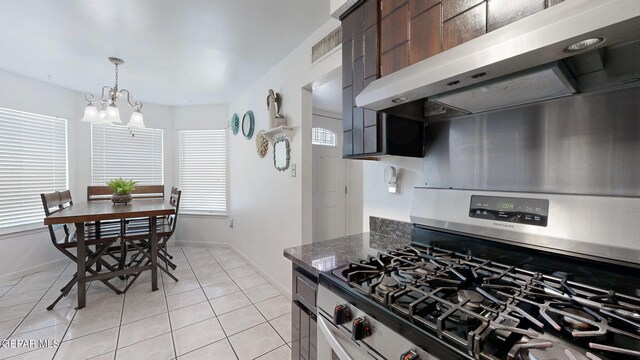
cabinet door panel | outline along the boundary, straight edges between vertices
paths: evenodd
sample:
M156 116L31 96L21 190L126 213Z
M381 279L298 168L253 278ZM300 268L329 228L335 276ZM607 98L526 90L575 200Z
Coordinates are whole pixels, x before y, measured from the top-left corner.
M353 103L355 107L355 98L364 88L364 60L362 57L355 60L354 64L353 83L353 95L354 101Z
M388 51L407 41L408 39L408 28L409 22L408 4L404 5L387 16L382 18L381 23L381 52L383 53Z
M352 13L342 20L341 24L342 30L342 38L343 44L353 40L353 34L354 26L353 22L354 18Z
M406 4L408 0L382 0L381 3L381 17L385 17L395 10L396 9Z
M291 335L292 339L292 360L300 360L300 327L301 309L294 303L292 307L292 331Z
M372 126L364 128L364 153L374 153L378 152L378 136L377 126Z
M412 19L421 14L425 11L429 9L439 3L440 3L441 0L410 0L409 3L410 7L409 11Z
M396 47L396 48L381 55L381 76L385 76L396 71L406 67L409 63L408 58L408 43L404 43L403 45Z
M482 2L484 0L442 0L443 10L443 20L445 21L451 18L468 10Z
M442 47L443 51L454 47L482 35L486 33L486 3L484 2L479 5L455 17L448 21L445 21L443 25L443 42Z
M317 323L315 319L311 317L310 322L310 356L309 360L317 360Z
M378 0L367 0L363 5L363 25L365 30L376 24L378 20Z
M364 37L364 49L365 53L364 60L364 79L378 74L378 35L377 27L373 26L366 30Z
M492 31L540 11L545 8L545 0L488 0L487 7L487 31Z
M377 112L371 110L365 109L364 110L364 127L375 126L377 123L378 116Z
M351 131L346 131L344 132L343 133L343 147L342 152L343 156L348 156L353 155L353 132Z
M437 54L441 51L441 5L438 4L411 20L410 31L410 55L409 63L413 64L420 61Z
M364 109L360 108L354 108L353 113L353 154L362 154L364 151Z
M352 87L348 87L343 90L342 104L343 124L343 131L348 131L352 130L353 126L353 94Z
M305 359L309 359L310 349L310 329L311 319L307 313L302 312L300 318L300 350L301 356Z
M353 40L343 44L342 51L342 80L343 88L347 87L352 85L353 81L352 77L353 73L352 67L353 65L353 58L352 54Z
M356 59L363 56L363 44L364 32L363 15L364 13L362 5L361 7L357 9L353 12L354 20L354 37L353 54L353 58Z

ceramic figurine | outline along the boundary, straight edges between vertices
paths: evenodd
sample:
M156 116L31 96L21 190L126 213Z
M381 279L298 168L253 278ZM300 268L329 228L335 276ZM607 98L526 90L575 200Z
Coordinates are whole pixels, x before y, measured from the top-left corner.
M280 111L282 99L281 95L278 93L273 91L273 89L269 89L267 99L267 105L269 113L269 127L274 128L278 126L286 125L286 121Z

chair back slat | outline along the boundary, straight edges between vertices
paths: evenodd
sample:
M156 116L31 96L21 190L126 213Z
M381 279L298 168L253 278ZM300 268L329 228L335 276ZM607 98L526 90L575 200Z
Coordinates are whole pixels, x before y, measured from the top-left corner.
M67 207L68 206L73 205L73 202L70 190L60 191L61 204L63 207Z
M143 199L144 198L148 199L153 198L164 198L164 185L138 185L132 193L133 198ZM107 186L87 186L87 201L106 200L110 200L113 193L113 190Z
M174 232L176 227L179 210L180 201L181 195L181 191L175 187L172 187L169 202L171 205L175 207L175 214L169 218L169 223L171 227L171 233L173 233Z
M61 195L59 191L54 192L41 194L41 198L46 216L48 216L60 210L60 206L62 205Z
M72 198L71 194L69 190L66 190L62 192L57 191L50 193L45 193L41 194L41 198L44 210L46 217L56 213L73 204ZM55 233L61 226L64 230L66 236L70 234L68 226L65 224L63 225L48 225L49 232L54 245L57 245L57 238Z

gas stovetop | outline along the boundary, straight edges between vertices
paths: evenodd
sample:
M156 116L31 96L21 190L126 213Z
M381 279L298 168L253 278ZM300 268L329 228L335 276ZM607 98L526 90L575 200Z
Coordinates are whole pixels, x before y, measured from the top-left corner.
M408 321L418 328L476 359L565 359L569 360L628 359L640 359L640 298L570 280L566 277L556 276L473 256L437 247L417 244L382 253L375 257L333 270L330 276L340 283L347 285L349 290L384 308L403 321Z

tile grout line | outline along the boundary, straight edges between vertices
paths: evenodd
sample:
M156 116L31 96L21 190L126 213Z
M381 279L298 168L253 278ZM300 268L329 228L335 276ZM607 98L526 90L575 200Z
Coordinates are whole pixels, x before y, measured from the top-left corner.
M122 306L121 313L120 321L118 327L118 334L116 340L116 345L115 347L113 359L115 360L117 357L118 345L119 343L122 324L123 317L124 313L124 309L126 304L126 292L123 292ZM127 277L125 284L125 290L129 280Z
M166 290L164 284L164 277L160 274L162 285L162 290L164 294L165 298L165 305L167 309L167 317L169 322L170 332L172 339L172 344L173 348L174 358L177 359L177 351L176 346L171 319L170 311L169 311L167 295Z
M40 298L35 303L31 309L27 313L18 324L11 332L7 337L7 339L14 335L15 331L23 324L26 319L40 302L41 301L43 300L45 295L52 289L55 284L62 276L62 275L67 268L70 264L68 264L60 273L53 282L47 289ZM23 277L20 281L22 281L22 280L27 277ZM32 330L35 331L40 329L35 329L37 330ZM15 284L16 286L19 282ZM29 332L24 332L27 333Z
M182 247L180 248L184 255L186 260L194 275L202 292L204 293L206 300L214 314L214 317L218 323L225 337L217 341L210 343L181 355L182 356L189 353L203 348L210 345L218 342L222 340L226 340L228 344L229 344L237 360L239 358L235 350L231 344L227 335L221 323L206 294L199 279L195 274L192 267L187 255ZM205 248L209 254L213 259L216 263L218 265L222 268L218 263L214 256L211 254L207 248ZM206 319L200 322L210 320ZM177 348L176 350L176 359L177 357ZM194 325L191 324L187 326Z
M212 310L216 316L216 318L225 336L225 339L229 345L233 352L236 359L240 359L237 352L230 340L229 337L226 332L220 321L216 312L213 308L208 298L207 301ZM215 257L206 246L205 248L206 250L216 263L229 278L232 282L234 282L234 285L237 286L231 277L228 275L222 266ZM206 294L205 292L205 297L207 297ZM186 258L186 253L185 256ZM199 280L198 281L200 284Z
M225 273L231 280L240 290L245 297L249 300L250 304L256 308L256 309L266 321L266 322L280 338L284 343L284 346L287 346L287 342L285 340L273 326L270 322L266 317L249 297L247 296L246 295L244 290L240 288L233 278L229 275L225 269L221 267ZM254 360L266 354L279 348L280 348L280 346L276 347L276 348L266 352L266 353L261 354L254 358ZM217 260L207 247L205 247L209 253L214 259L217 263ZM236 335L248 330L252 328L250 328L241 331L233 335ZM230 341L229 342L235 354L235 349L233 349L233 343L232 345ZM262 324L256 325L257 326L262 325L265 323L260 323ZM255 287L259 286L264 284L259 284L261 285L256 285ZM269 299L262 300L265 301L271 299L270 297ZM253 270L253 267L248 264L246 265L249 265ZM232 251L233 253L237 253L233 250ZM274 298L278 296L278 295L275 296L271 298ZM282 294L278 291L281 296ZM266 283L270 284L268 281ZM250 276L252 275L248 275L246 276ZM287 314L283 314L283 316L285 315Z

